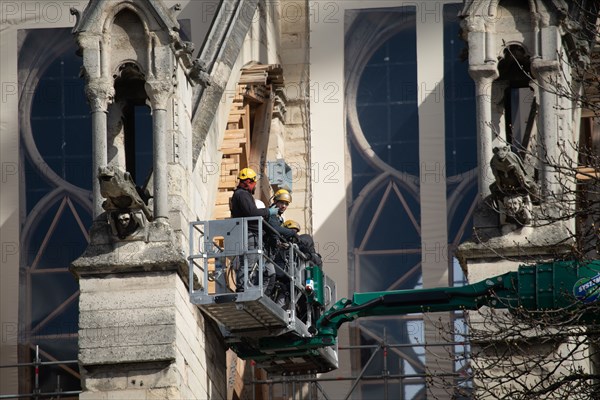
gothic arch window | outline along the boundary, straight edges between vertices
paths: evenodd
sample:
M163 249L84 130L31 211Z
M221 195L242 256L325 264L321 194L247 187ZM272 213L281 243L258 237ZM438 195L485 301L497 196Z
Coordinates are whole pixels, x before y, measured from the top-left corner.
M533 121L537 114L537 105L531 85L532 76L531 69L531 58L526 48L520 44L508 43L502 52L503 56L498 63L499 78L494 82L499 90L503 90L502 105L504 113L504 125L502 129L505 133L506 143L512 146L512 151L523 157L523 152L529 148L533 126Z
M145 188L152 172L153 149L152 126L152 118L145 87L145 75L137 64L132 62L126 62L119 66L118 72L115 76L115 98L113 103L108 106L108 111L109 128L108 132L110 145L108 151L109 164L116 164L128 171L136 184L141 188Z
M418 109L418 71L422 66L417 65L417 10L411 6L385 9L367 9L346 11L345 66L346 125L352 177L348 210L350 291L378 291L421 288L423 284L422 269L420 186L420 141ZM463 284L464 278L454 254L455 249L471 232L471 217L477 201L477 165L474 84L468 74L468 65L459 58L464 43L460 42L457 16L461 3L443 6L444 65L437 67L443 70L443 88L446 165L441 167L446 178L446 198L438 200L448 209L448 284ZM421 314L389 317L374 317L356 321L351 328L351 342L356 345L376 345L382 342L405 345L389 349L387 368L390 374L420 374L425 372L424 323ZM401 383L388 384L389 390L401 393L403 398L420 399L426 397L425 379L412 378ZM356 369L366 368L366 374L379 375L383 367L380 362L369 360L371 354L365 351L352 360ZM383 384L378 381L366 381L360 385L364 399L383 398ZM454 367L458 374L468 366L457 362ZM452 316L460 323L462 314ZM464 352L466 348L460 347L456 352Z
M347 130L352 166L352 202L348 211L350 247L351 291L370 291L410 289L422 286L421 270L420 213L418 180L419 172L419 129L417 95L416 36L416 15L414 7L402 7L382 10L378 9L348 12L346 32L346 102ZM372 345L381 342L385 337L389 343L407 343L423 329L421 317L398 316L394 317L376 317L359 321L351 330L353 343L359 345ZM388 355L391 374L406 372L422 373L424 369L424 352L422 347L392 347ZM363 383L361 388L364 398L383 398L382 385L378 383ZM418 393L423 391L424 381L419 381L413 386L399 385L398 390ZM367 373L378 374L383 366L377 361L370 361ZM353 360L359 368L367 363L370 355L365 353Z
M144 189L152 172L152 120L148 96L145 89L146 79L149 73L148 69L150 64L148 59L149 39L148 28L138 14L142 12L128 5L118 12L111 24L107 22L105 29L110 31L111 40L110 44L113 55L110 67L114 81L115 95L114 101L108 106L108 162L112 165L117 165L129 172L137 185Z
M87 230L91 223L91 125L89 109L84 94L83 81L79 76L82 60L75 55L76 47L69 29L40 29L20 32L22 45L19 51L19 82L22 89L19 100L21 149L21 168L25 171L21 192L21 274L19 306L20 310L20 362L31 362L37 345L43 361L77 360L79 286L69 271L69 264L83 252L88 242ZM77 363L69 363L45 368L45 374L39 376L41 392L53 392L60 374L60 386L65 390L77 390L81 387ZM20 372L20 392L31 392L33 371Z

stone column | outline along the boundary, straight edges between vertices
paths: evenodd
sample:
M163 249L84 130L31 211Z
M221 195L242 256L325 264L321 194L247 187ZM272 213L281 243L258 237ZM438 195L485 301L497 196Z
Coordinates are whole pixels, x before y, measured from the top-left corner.
M146 91L152 103L153 129L153 174L154 218L156 221L168 219L168 191L167 148L166 144L167 126L167 103L173 91L173 86L169 79L154 79L146 82Z
M535 59L530 66L539 86L539 126L541 133L541 139L539 147L539 153L542 163L540 178L541 186L541 191L544 197L549 194L558 192L559 185L555 176L556 172L552 165L558 163L559 153L559 125L560 119L558 113L558 105L559 99L556 93L556 84L558 77L560 67L558 61L554 60L549 60Z
M107 119L108 105L113 101L115 90L111 79L99 77L101 78L93 78L87 81L85 90L87 98L91 108L92 122L92 150L93 156L92 169L93 167L92 176L95 177L100 167L107 165ZM102 197L100 193L100 185L98 179L93 179L93 218L95 218L103 212L102 205Z
M494 135L491 124L492 120L492 105L491 101L492 91L492 83L499 75L496 64L470 65L469 72L470 76L474 79L476 88L476 118L478 122L477 129L477 144L479 173L478 182L478 187L481 200L490 194L489 186L494 180L489 164L493 154L492 150L492 146Z

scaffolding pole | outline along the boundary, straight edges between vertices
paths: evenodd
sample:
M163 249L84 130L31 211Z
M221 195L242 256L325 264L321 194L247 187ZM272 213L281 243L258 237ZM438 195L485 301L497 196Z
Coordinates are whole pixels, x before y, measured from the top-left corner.
M392 382L398 382L402 384L412 380L422 380L428 377L449 377L454 378L462 376L457 372L453 372L433 374L421 373L406 374L401 361L398 374L391 374L388 367L389 350L394 348L429 347L444 347L460 345L465 345L465 342L449 342L425 344L418 343L400 344L391 344L387 343L387 336L385 331L381 343L370 345L339 346L339 350L347 350L351 351L355 350L374 349L368 361L364 365L358 375L345 375L332 377L300 376L284 376L259 380L254 379L250 382L245 382L254 388L259 385L268 385L269 389L269 395L268 400L273 399L273 385L281 385L282 391L282 398L287 399L295 400L296 385L307 384L318 389L317 398L320 393L325 400L330 400L321 384L323 382L352 381L353 383L349 391L344 398L346 400L350 399L357 386L363 381L383 380L384 400L390 399L390 394L388 385ZM366 371L378 354L382 354L383 360L382 370L380 374L376 375L366 375ZM404 393L400 393L399 399L404 399ZM290 384L293 390L291 394L288 393ZM312 399L312 390L309 398Z
M69 391L63 391L61 387L61 375L57 375L56 389L52 392L42 392L40 385L40 376L41 368L45 366L60 365L73 364L77 364L79 360L51 361L42 361L41 358L39 345L36 345L34 361L27 363L19 363L0 365L0 368L17 368L34 367L34 387L32 393L14 394L0 394L0 400L8 399L29 398L39 400L37 399L52 397L57 400L62 396L73 396L78 395L83 392L81 390Z

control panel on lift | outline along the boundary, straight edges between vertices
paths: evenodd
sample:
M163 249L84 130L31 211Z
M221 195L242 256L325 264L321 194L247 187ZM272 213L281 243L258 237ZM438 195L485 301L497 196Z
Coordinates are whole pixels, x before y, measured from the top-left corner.
M316 334L315 324L322 314L336 302L335 283L324 274L320 266L311 264L309 257L301 252L296 244L285 241L260 217L250 217L194 222L190 223L189 273L191 302L216 321L226 342L241 358L254 360L258 366L273 374L305 374L326 372L338 368L337 345L312 349L265 346L271 337L280 343L302 342ZM273 290L267 290L269 271L277 270L277 280Z

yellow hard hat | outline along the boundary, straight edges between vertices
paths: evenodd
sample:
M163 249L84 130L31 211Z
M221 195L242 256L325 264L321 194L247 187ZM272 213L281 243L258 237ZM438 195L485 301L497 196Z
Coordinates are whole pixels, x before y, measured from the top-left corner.
M281 201L285 201L289 203L293 202L292 201L292 198L290 192L285 189L279 189L279 190L275 192L273 199L274 199L274 202Z
M295 229L299 232L301 229L300 224L293 220L286 220L283 224L284 227L290 229Z
M257 181L257 175L255 171L253 169L249 168L244 168L239 172L238 176L239 180L244 180L249 179L255 182Z

